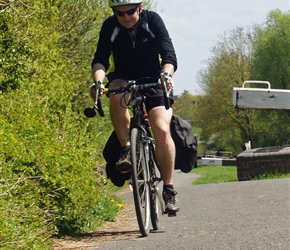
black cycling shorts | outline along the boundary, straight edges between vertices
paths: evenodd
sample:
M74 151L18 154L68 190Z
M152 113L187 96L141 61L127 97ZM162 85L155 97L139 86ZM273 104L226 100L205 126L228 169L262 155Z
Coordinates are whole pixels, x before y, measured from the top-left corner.
M164 101L164 99L163 94L161 89L162 96L150 97L146 97L145 105L146 109L146 110L149 114L149 111L155 107L161 106L165 106ZM170 107L171 107L174 101L173 102L173 97L171 97L170 100Z

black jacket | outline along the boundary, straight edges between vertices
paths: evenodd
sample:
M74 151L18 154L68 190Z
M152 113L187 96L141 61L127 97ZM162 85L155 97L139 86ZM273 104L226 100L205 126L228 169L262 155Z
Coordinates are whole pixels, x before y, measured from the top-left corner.
M123 77L125 79L136 79L141 77L156 76L160 73L162 65L168 63L172 64L176 71L177 67L177 61L175 51L167 30L162 19L157 13L143 9L133 37L129 34L129 30L121 26L118 22L116 17L114 16L109 17L103 24L100 34L97 49L95 53L92 65L96 63L101 63L108 71L109 65L109 58L112 53L114 59L115 75Z

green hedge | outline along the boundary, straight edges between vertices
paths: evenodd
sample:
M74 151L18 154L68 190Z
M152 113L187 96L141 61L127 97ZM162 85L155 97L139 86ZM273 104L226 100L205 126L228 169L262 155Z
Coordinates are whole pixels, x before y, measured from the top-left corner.
M57 88L57 83L49 86L33 84L25 85L18 90L0 95L0 240L2 249L43 249L47 246L52 235L75 234L94 229L105 221L113 220L119 208L116 202L112 202L112 196L108 188L104 186L100 172L95 170L96 165L104 164L101 152L107 137L111 131L111 127L108 118L91 120L72 110L73 87L64 81L62 88Z

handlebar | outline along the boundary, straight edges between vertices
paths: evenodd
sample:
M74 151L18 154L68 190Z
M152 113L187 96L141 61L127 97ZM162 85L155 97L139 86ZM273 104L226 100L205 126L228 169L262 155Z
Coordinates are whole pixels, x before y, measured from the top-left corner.
M130 81L126 87L121 86L119 87L106 88L103 90L104 94L112 93L116 94L128 92L133 92L139 90L154 88L158 88L159 87L159 83L151 83L136 85L136 81Z
M131 93L135 92L139 90L143 90L147 89L154 88L156 89L160 87L163 89L163 93L165 106L166 109L169 109L170 107L169 93L166 86L166 74L161 72L160 77L160 82L154 83L147 83L137 84L135 83L139 80L129 80L127 86L121 86L108 88L104 88L103 91L104 94L112 93L116 94L123 93ZM96 111L94 110L97 110L100 116L104 118L104 112L102 106L101 100L99 95L100 87L100 83L95 83L96 93L96 98L95 105L91 108L85 108L84 113L88 118L92 118L96 115Z

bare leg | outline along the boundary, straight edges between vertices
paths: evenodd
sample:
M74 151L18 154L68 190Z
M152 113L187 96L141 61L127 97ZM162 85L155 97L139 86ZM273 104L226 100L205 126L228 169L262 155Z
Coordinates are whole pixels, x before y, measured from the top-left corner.
M156 146L155 153L160 166L160 169L164 185L172 185L173 183L174 166L175 158L175 146L171 136L170 129L170 124L172 113L172 109L166 110L164 106L160 106L152 109L149 113L149 117L152 130L156 142Z
M110 114L111 120L122 147L129 146L130 144L129 139L130 119L130 115L128 110L126 107L124 98L122 98L123 94L115 94L117 95L110 94ZM110 83L110 87L123 86L127 84L125 81L119 80L114 80L114 81ZM126 95L126 103L129 98L129 94L127 97Z

